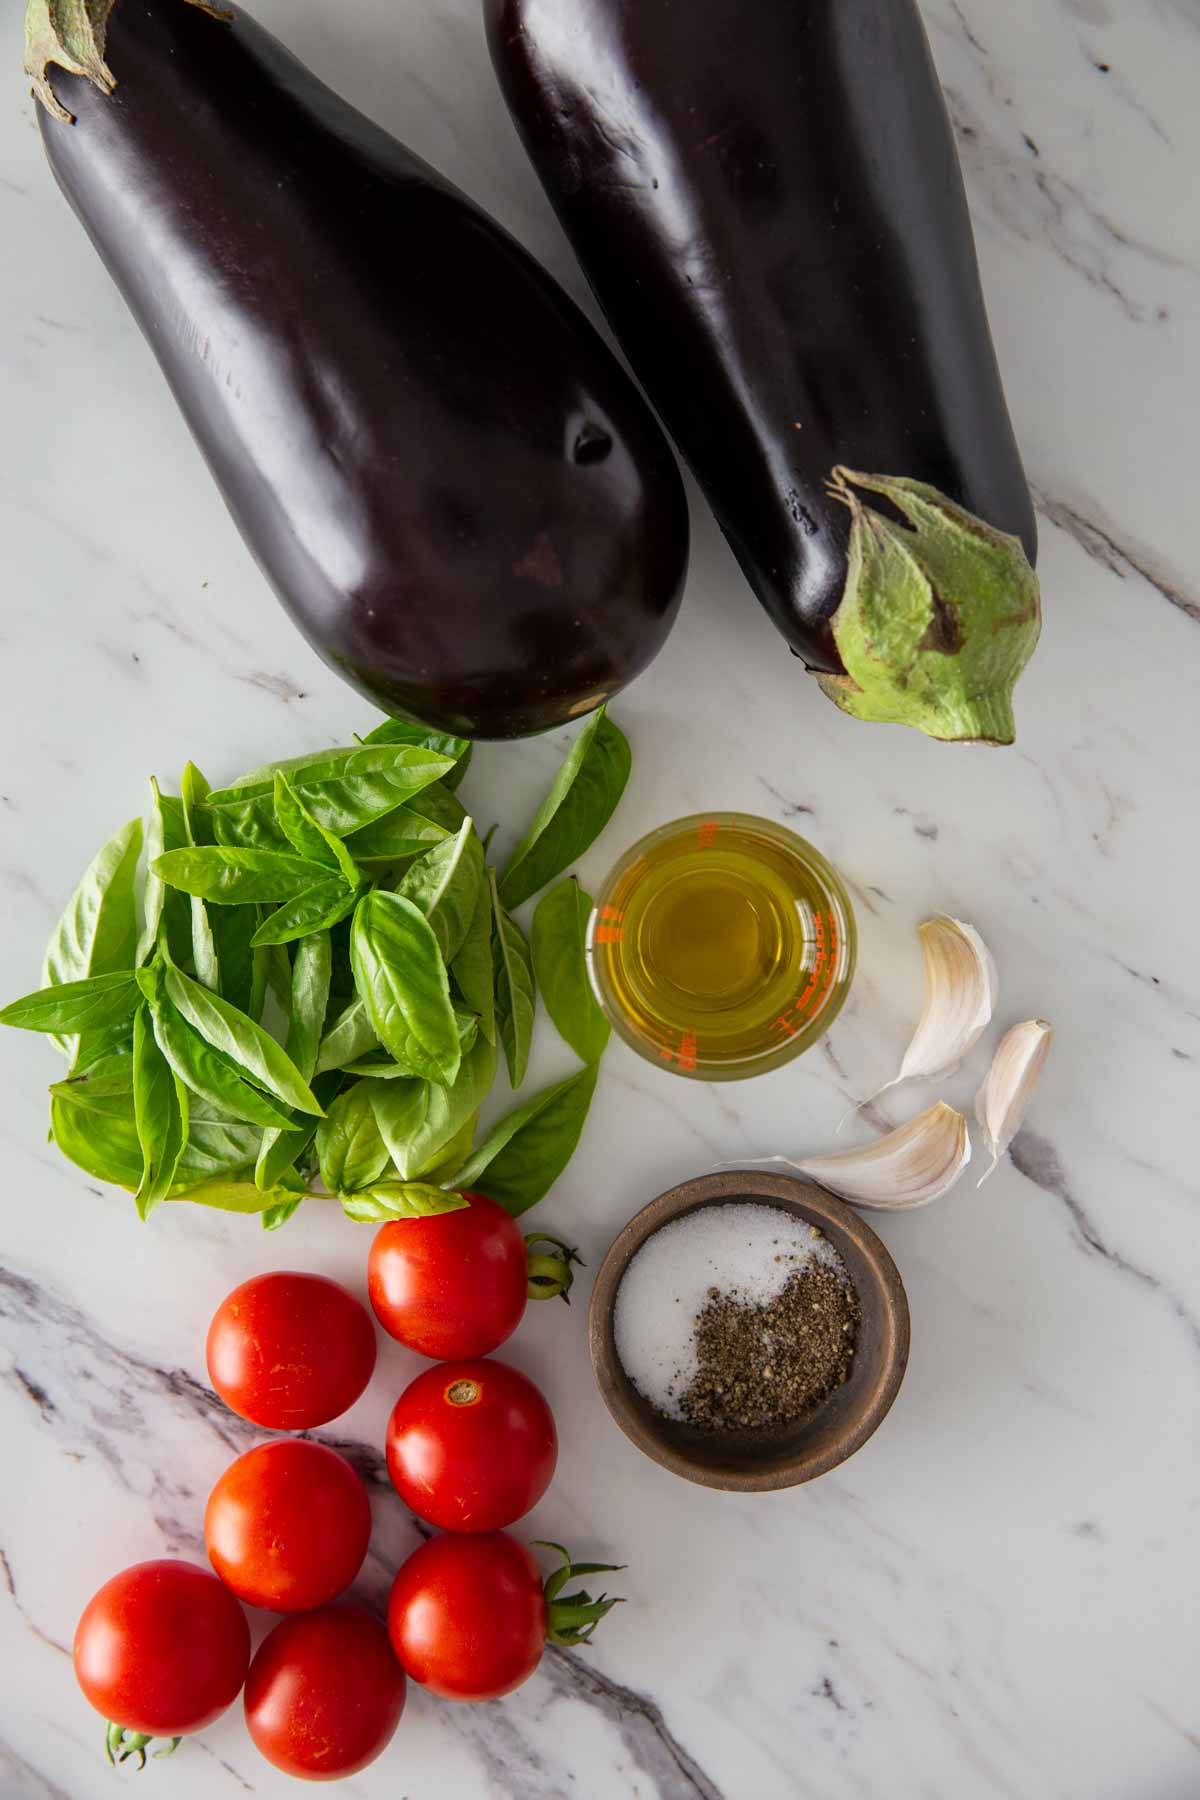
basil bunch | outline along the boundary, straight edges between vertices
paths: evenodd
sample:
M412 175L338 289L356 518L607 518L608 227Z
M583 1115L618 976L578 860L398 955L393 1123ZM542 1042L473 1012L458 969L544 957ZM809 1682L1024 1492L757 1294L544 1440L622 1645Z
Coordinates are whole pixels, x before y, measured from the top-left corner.
M355 745L268 765L217 791L189 762L176 797L153 791L141 881L142 821L133 819L93 858L49 943L41 989L0 1011L0 1023L51 1034L68 1059L67 1078L51 1086L51 1135L67 1157L96 1178L133 1190L141 1217L169 1198L256 1214L274 1230L313 1192L336 1195L351 1219L378 1220L450 1211L466 1204L460 1190L478 1184L516 1215L542 1199L573 1155L587 1114L609 1030L586 982L583 937L591 903L571 878L546 893L533 915L532 946L510 911L560 875L607 824L629 777L629 745L601 708L582 729L543 803L500 876L487 863L486 846L455 793L472 753L466 740L389 720ZM553 1023L584 1065L575 1075L521 1102L476 1145L477 1119L503 1056L511 1086L519 1088L528 1064L539 985Z

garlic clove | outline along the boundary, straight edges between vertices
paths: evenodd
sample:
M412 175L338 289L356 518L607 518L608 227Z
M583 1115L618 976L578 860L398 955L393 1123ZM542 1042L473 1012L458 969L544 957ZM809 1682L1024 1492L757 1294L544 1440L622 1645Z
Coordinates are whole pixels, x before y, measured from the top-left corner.
M796 1167L839 1196L871 1210L902 1210L926 1205L950 1190L971 1158L971 1146L965 1117L940 1101L914 1119L866 1147L801 1160Z
M857 1111L884 1092L908 1079L926 1079L952 1073L968 1054L992 1018L998 989L997 969L990 951L974 927L945 915L936 915L919 926L925 966L925 1000L923 1010L897 1075L851 1111Z
M992 1160L976 1185L980 1187L995 1169L1021 1125L1052 1044L1054 1028L1044 1020L1028 1020L1012 1027L1001 1040L987 1075L975 1098L975 1113Z

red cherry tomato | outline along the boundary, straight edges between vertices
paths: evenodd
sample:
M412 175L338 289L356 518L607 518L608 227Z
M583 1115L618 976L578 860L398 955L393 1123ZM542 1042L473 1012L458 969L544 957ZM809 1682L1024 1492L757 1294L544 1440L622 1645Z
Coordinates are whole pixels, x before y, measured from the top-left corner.
M229 1466L211 1491L205 1514L205 1544L214 1569L227 1586L248 1604L279 1612L303 1612L322 1605L346 1589L357 1574L367 1551L371 1528L370 1508L363 1482L347 1461L330 1449L306 1440L279 1439L249 1450Z
M231 1292L216 1311L209 1330L206 1349L209 1374L217 1393L233 1411L259 1425L274 1429L304 1430L340 1416L362 1394L370 1379L376 1359L376 1338L370 1316L360 1302L332 1280L303 1272L281 1271L254 1277Z
M343 1603L280 1622L263 1641L249 1670L244 1697L246 1721L255 1746L275 1766L291 1776L312 1780L333 1780L356 1773L375 1760L391 1740L404 1709L406 1679L392 1652L385 1628L363 1608Z
M444 1529L463 1532L488 1532L512 1523L536 1504L552 1480L557 1458L557 1439L553 1416L539 1389L520 1372L500 1361L484 1359L436 1365L417 1376L400 1397L389 1420L386 1453L389 1475L406 1504L421 1517Z
M539 1569L529 1549L507 1534L499 1531L466 1536L450 1535L433 1538L416 1550L403 1564L392 1587L387 1628L395 1654L409 1676L441 1697L457 1700L489 1700L507 1694L527 1680L541 1660L547 1633L547 1608Z
M89 1601L76 1628L73 1652L75 1673L86 1698L106 1719L132 1732L168 1738L195 1732L212 1723L235 1700L245 1678L250 1655L250 1634L246 1619L234 1596L208 1571L180 1560L162 1559L136 1564L110 1579Z
M376 1235L370 1253L368 1268L369 1299L381 1326L401 1343L432 1359L460 1359L482 1356L502 1344L519 1325L527 1303L527 1261L524 1240L513 1217L483 1194L467 1193L470 1207L429 1217L390 1221Z

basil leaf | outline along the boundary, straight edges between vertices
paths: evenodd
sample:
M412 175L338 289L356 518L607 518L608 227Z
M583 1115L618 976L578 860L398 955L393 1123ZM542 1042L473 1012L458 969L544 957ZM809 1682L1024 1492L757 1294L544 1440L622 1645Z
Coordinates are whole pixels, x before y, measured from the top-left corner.
M222 905L241 905L261 902L274 903L292 898L326 877L322 866L282 852L212 846L169 851L156 859L152 870L170 885Z
M470 818L464 820L457 835L422 856L406 874L397 891L418 906L433 928L445 961L449 963L462 946L470 926L484 876L483 851Z
M267 1206L260 1217L264 1229L270 1231L277 1230L289 1220L306 1196L302 1195L294 1195L284 1201Z
M51 1132L58 1149L71 1162L97 1180L131 1190L139 1185L143 1172L143 1159L133 1107L132 1074L128 1071L123 1085L100 1092L91 1078L57 1084L51 1088Z
M497 1040L495 1001L495 978L492 948L492 890L485 875L479 886L476 902L465 937L450 966L450 973L463 999L478 1017L480 1031L493 1045Z
M444 832L451 835L458 831L467 815L465 809L443 779L426 788L407 802L406 809L409 814L430 824L441 827Z
M188 1093L164 1057L153 1034L147 1008L142 1007L135 1016L133 1054L133 1104L138 1140L142 1150L143 1168L136 1195L139 1214L144 1220L165 1199L174 1181L177 1165L188 1135Z
M441 843L452 834L442 825L422 817L409 807L402 807L349 836L346 843L358 866L376 871L406 862Z
M218 951L204 899L191 895L190 912L192 959L196 977L203 985L214 991L220 991L221 986ZM202 807L210 786L195 764L189 761L182 772L180 802L183 812L184 829L188 847L194 847L205 842L208 836L207 823L203 820Z
M531 1046L535 1006L535 991L531 952L523 933L500 903L494 870L487 871L494 920L492 954L496 977L495 1015L512 1086L515 1090L524 1078Z
M176 1189L205 1180L238 1176L249 1180L261 1132L258 1127L214 1115L205 1099L189 1099L189 1137L176 1169Z
M319 881L273 911L258 928L252 941L256 947L284 944L331 928L352 911L358 894L337 875L325 880Z
M259 922L259 908L251 906L216 906L208 916L217 956L222 996L240 1010L255 1018L261 1017L268 968L266 951L254 947L252 941ZM281 1001L285 1011L287 1001Z
M278 770L275 777L274 804L279 823L298 855L337 871L352 888L361 885L361 876L353 858L336 835L329 831L316 820L292 787L284 773Z
M243 1068L250 1078L289 1105L322 1117L322 1109L291 1060L270 1035L251 1018L189 978L172 964L166 965L165 984L168 998L207 1042Z
M361 742L366 745L383 744L416 746L431 750L454 760L456 764L469 758L472 746L467 739L432 729L417 722L389 717L363 737Z
M396 1062L380 1049L377 1054L369 1054L341 1065L341 1073L372 1077L388 1080L421 1078L417 1069ZM479 1036L478 1021L475 1015L464 1012L455 1006L454 1012L461 1050L464 1058L474 1047Z
M539 890L569 866L594 842L618 805L632 767L629 742L600 707L580 733L526 833L510 857L499 886L504 905L511 910Z
M586 930L593 904L572 876L547 892L534 911L531 932L531 947L536 983L550 1017L561 1036L585 1063L598 1061L607 1046L611 1028L592 992L587 971L585 951Z
M81 878L50 939L43 958L42 986L62 985L129 968L134 963L137 934L135 876L142 840L142 821L135 819L126 824L100 849ZM70 1057L79 1047L60 1035L58 1047Z
M71 1034L117 1025L132 1016L139 1005L141 995L133 970L100 975L44 988L22 997L0 1011L0 1024L33 1031Z
M379 1047L379 1038L372 1024L365 1004L361 998L355 998L338 1016L323 1037L319 1049L314 1074L318 1075L331 1070L347 1068L362 1056Z
M339 1196L346 1216L358 1222L377 1222L395 1218L409 1218L435 1216L470 1206L463 1195L426 1184L390 1181L380 1182L356 1193Z
M456 1078L461 1061L461 1048L450 995L446 968L432 927L412 902L398 895L374 890L360 899L353 918L350 950L355 982L377 1036L394 1058L432 1080L447 1084Z
M421 1079L363 1083L369 1088L374 1114L384 1142L402 1180L415 1180L443 1158L446 1148L477 1113L495 1078L497 1049L482 1038L464 1059L457 1080L448 1088Z
M243 1078L243 1072L236 1069L191 1028L170 1001L165 1001L152 1008L154 1034L160 1049L173 1070L188 1088L225 1114L243 1122L269 1127L286 1125L288 1116Z
M337 1097L317 1129L316 1144L321 1178L330 1193L352 1192L369 1186L381 1176L388 1167L390 1154L376 1121L369 1084L360 1081Z
M516 1216L542 1199L565 1168L577 1146L596 1085L598 1066L591 1064L572 1077L540 1093L501 1120L451 1180L455 1189L477 1188L482 1176L482 1191Z
M328 1002L332 963L331 942L328 931L319 931L299 941L290 973L289 1023L285 1049L303 1078L313 1081ZM291 1130L267 1132L263 1135L254 1177L263 1188L271 1186L305 1151L315 1135L315 1125L310 1120L293 1123Z
M306 1196L292 1194L289 1190L279 1187L263 1192L250 1180L239 1181L219 1177L181 1189L168 1196L173 1201L188 1202L222 1210L246 1214L262 1213L269 1207L289 1205L293 1208Z
M186 958L190 950L190 929L189 910L181 893L171 889L154 873L153 864L166 851L187 847L188 840L182 800L162 794L155 779L150 778L152 805L145 840L147 867L143 888L144 927L138 944L136 960L140 965L153 954L161 930L166 937L171 956L178 961Z
M71 1063L69 1073L72 1078L86 1074L100 1063L120 1059L128 1061L132 1047L132 1018L117 1025L84 1033L77 1040L78 1047Z
M226 843L230 821L240 832L261 827L254 803L264 803L273 816L275 774L283 773L314 819L337 836L344 836L386 814L447 773L453 767L452 760L420 747L381 744L326 751L265 766L250 773L228 788L210 795L208 801L218 842Z

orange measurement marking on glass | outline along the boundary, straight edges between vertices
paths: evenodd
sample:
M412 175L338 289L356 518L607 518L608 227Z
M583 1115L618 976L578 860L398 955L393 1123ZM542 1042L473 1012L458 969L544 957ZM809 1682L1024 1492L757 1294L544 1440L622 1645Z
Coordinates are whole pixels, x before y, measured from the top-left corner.
M681 1039L677 1058L678 1066L682 1071L693 1072L697 1064L697 1041L695 1033L690 1031L684 1033Z
M797 1036L797 1029L785 1012L775 1022L776 1029L789 1038Z
M599 944L605 944L620 943L623 938L623 925L598 925L595 934L595 941Z
M620 922L624 916L624 912L610 905L606 905L601 909L599 917L603 920L607 920L615 922Z
M699 850L704 850L711 847L720 829L718 821L714 820L704 821L698 828L697 835L697 842Z

